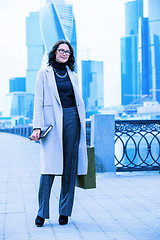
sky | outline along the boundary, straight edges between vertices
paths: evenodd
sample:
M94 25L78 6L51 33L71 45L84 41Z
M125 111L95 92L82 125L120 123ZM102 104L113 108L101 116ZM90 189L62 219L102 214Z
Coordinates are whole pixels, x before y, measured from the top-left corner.
M98 60L104 62L104 105L106 106L121 105L121 84L120 61L120 38L124 36L125 25L124 14L124 5L127 0L72 0L74 13L76 22L77 34L78 62L78 72L81 82L81 60ZM1 34L0 41L0 76L0 111L3 109L4 97L9 91L9 79L15 77L26 77L27 60L27 56L25 24L26 18L30 12L39 11L41 0L6 0L0 2L0 30Z

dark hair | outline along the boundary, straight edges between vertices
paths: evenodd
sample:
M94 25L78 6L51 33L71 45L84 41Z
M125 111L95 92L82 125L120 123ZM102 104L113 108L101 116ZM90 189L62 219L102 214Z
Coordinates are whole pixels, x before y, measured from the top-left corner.
M52 49L48 55L49 56L48 60L48 64L49 66L53 66L53 64L56 58L56 52L60 44L67 44L69 48L71 53L67 62L67 64L70 70L73 71L74 71L75 67L75 60L73 47L71 45L67 40L59 40L59 41L55 43Z

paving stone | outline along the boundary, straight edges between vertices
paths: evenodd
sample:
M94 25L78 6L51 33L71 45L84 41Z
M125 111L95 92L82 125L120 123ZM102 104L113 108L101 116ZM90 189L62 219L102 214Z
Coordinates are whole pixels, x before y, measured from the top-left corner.
M143 172L121 173L114 174L108 173L96 173L97 185L97 189L84 190L76 187L75 199L72 216L69 219L69 223L63 227L58 224L58 203L60 191L60 187L61 177L56 177L52 188L50 203L50 214L51 218L47 220L42 228L37 228L34 224L38 206L37 198L40 173L40 144L29 141L28 139L20 136L4 133L0 133L0 144L1 148L0 169L0 239L5 240L59 240L65 239L74 240L97 240L101 239L106 240L160 240L160 176L159 172Z

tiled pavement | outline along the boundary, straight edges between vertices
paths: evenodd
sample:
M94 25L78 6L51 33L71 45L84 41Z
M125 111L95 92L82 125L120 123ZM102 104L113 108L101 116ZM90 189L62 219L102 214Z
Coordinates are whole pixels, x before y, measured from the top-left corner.
M52 191L50 206L51 217L50 220L46 220L44 227L38 228L34 225L34 221L37 211L37 195L40 173L39 153L40 145L22 137L5 133L0 133L0 240L68 240L77 240L81 239L90 240L98 240L102 239L111 240L160 240L160 175L158 172L122 173L118 175L102 173L97 174L97 188L88 190L76 188L75 202L72 216L69 220L68 224L64 226L58 225L58 200L60 188L60 177L56 177Z

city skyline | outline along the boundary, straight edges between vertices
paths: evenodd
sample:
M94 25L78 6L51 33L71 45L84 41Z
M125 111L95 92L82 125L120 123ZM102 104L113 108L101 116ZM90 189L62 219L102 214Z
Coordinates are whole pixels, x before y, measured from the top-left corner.
M120 0L106 2L102 0L98 2L94 0L80 1L73 0L73 8L76 21L78 49L78 73L81 73L81 60L97 60L104 61L104 79L105 105L111 105L120 104L120 83L121 85L120 76L120 37L124 35L124 0L118 1ZM40 0L32 1L21 1L17 0L13 2L9 1L1 3L1 25L6 15L10 17L10 22L6 21L2 26L2 37L0 41L1 51L1 55L0 59L1 65L1 75L0 106L0 111L2 108L2 102L4 94L8 92L9 78L16 77L24 77L26 76L25 72L27 63L25 39L25 20L26 16L29 16L29 12L37 11L40 7ZM103 8L105 3L106 9ZM117 89L114 88L116 83ZM92 12L90 10L92 5ZM115 1L116 3L116 9L115 6Z
M122 104L127 105L131 104L136 101L147 100L160 102L160 62L159 58L160 54L159 45L160 47L160 14L159 12L160 8L160 4L157 0L149 1L148 16L147 18L144 17L143 12L143 0L133 0L135 1L125 3L125 37L121 38L121 70L122 92Z

